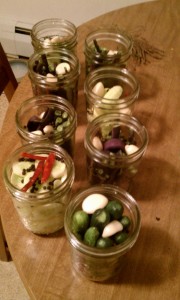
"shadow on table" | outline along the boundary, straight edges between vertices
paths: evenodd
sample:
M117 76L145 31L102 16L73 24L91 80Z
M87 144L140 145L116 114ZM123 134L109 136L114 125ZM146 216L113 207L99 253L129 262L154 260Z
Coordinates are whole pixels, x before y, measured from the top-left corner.
M156 146L159 144L161 145L165 137L167 140L167 136L171 136L172 135L172 131L171 128L168 128L167 125L165 118L156 113L153 112L149 110L150 111L145 111L144 109L138 108L134 113L134 117L138 119L146 128L148 132L149 143ZM153 114L153 118L152 116Z
M82 277L78 274L74 273L71 263L69 254L69 246L67 243L63 246L66 248L67 257L63 264L61 260L57 266L57 267L61 273L66 271L67 274L69 274L69 282L67 282L68 288L73 290L76 288L80 288L80 286L85 285L90 288L101 286L105 289L112 285L119 285L123 284L132 285L138 285L153 286L158 285L163 282L171 278L177 277L176 276L178 268L177 260L178 254L178 249L177 245L170 235L166 232L158 228L148 227L143 226L141 229L139 237L136 243L132 249L124 256L123 266L120 266L121 268L119 275L106 281L102 282L95 282L87 280ZM142 242L143 241L144 245L142 248ZM162 265L162 261L164 262Z
M107 281L106 283L119 284L125 283L132 284L157 285L162 282L167 280L167 279L175 277L177 272L178 267L177 262L178 253L178 249L177 245L170 235L166 232L158 228L154 228L142 227L139 238L136 244L131 250L128 255L125 259L125 264L122 269L120 275L112 280ZM144 240L144 246L142 250L142 240ZM162 260L164 262L162 265ZM161 259L158 258L161 257Z
M155 201L159 195L162 195L162 202L164 201L168 194L170 194L172 189L174 190L177 180L180 176L180 171L171 164L171 163L164 160L153 157L147 157L149 158L144 157L139 167L138 174L134 178L131 184L129 192L134 196L136 200L141 201L149 200L150 201Z

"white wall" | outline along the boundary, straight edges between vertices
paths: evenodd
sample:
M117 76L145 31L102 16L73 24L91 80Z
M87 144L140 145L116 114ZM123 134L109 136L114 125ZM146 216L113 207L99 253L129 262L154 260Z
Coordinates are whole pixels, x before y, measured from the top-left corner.
M0 17L7 17L12 20L24 22L33 24L42 19L53 17L63 18L68 20L72 22L77 26L97 16L113 10L119 8L142 2L148 2L148 0L0 0Z
M33 52L30 36L18 34L15 34L15 26L31 29L34 24L39 21L44 19L53 17L56 18L63 18L72 22L77 26L91 19L110 11L127 6L143 2L153 1L151 0L0 0L0 39L5 51L8 55L29 57Z

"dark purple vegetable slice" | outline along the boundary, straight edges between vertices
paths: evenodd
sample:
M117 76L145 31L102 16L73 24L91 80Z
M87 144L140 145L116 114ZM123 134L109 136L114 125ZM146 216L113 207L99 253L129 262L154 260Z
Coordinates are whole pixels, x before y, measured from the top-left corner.
M106 151L115 152L115 153L119 151L120 150L124 152L125 150L125 145L123 141L121 139L117 138L113 138L108 140L104 143L104 150Z
M37 130L39 126L42 121L38 116L32 116L29 120L27 124L28 131L30 132L35 131Z

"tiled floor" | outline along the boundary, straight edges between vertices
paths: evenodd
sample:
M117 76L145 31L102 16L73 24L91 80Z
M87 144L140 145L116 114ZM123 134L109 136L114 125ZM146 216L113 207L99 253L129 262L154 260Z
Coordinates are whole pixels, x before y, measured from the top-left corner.
M4 94L3 93L0 97L0 132L3 124L4 119L8 106L8 102Z
M28 300L30 299L26 291L20 278L13 262L14 261L6 262L0 261L0 300ZM1 130L3 122L8 106L8 102L4 94L3 93L0 97L0 130Z
M14 264L11 260L11 262L1 262L0 260L0 300L28 300L30 299L27 293L19 276L16 269Z

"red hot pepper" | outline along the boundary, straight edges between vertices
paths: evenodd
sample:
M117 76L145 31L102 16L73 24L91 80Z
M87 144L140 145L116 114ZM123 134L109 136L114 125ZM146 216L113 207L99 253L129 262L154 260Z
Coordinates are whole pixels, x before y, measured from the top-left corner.
M21 191L26 192L35 182L39 176L43 173L44 165L44 161L42 160L40 160L36 169L33 175L30 179L28 183L21 189Z
M43 174L41 179L41 183L45 183L48 179L50 177L51 171L53 167L55 159L55 155L52 151L46 159L44 166Z
M44 161L48 158L47 157L43 156L34 155L30 153L24 152L22 152L21 155L21 157L27 158L35 160L40 160Z

